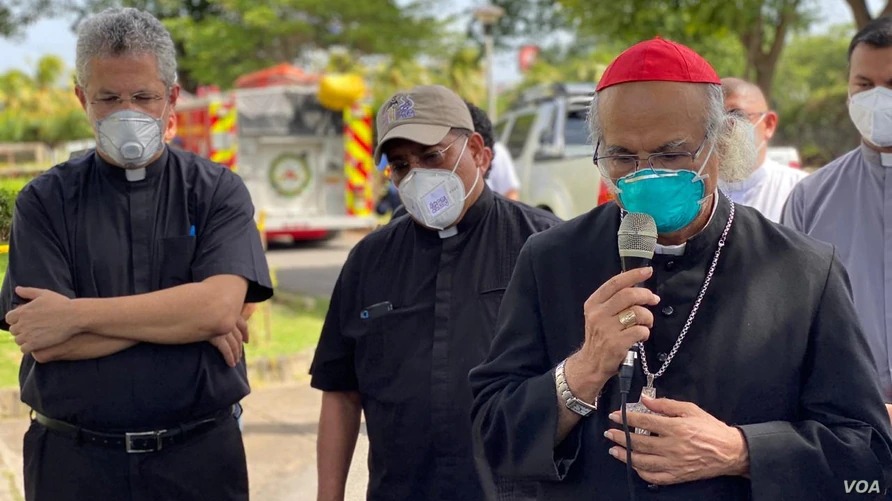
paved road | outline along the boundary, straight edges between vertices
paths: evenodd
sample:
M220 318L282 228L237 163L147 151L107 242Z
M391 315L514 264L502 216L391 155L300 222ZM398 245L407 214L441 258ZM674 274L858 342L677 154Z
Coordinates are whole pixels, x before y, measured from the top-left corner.
M286 247L279 246L270 248L267 254L268 263L275 272L279 288L285 291L316 297L329 297L345 260L350 250L364 234L357 232L343 232L338 238L325 242L314 244L298 244Z

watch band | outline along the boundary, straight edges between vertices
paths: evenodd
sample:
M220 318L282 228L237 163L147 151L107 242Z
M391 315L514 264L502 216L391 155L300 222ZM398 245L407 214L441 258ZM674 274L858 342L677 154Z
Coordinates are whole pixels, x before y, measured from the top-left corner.
M566 358L558 364L555 370L554 376L557 393L569 410L583 417L588 416L593 411L598 410L598 395L592 405L575 397L570 389L565 377L564 370Z

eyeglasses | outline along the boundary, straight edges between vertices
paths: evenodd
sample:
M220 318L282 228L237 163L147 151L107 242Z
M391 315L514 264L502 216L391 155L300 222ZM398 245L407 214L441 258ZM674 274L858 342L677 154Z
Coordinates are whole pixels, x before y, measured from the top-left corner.
M119 109L125 103L131 103L141 110L148 112L160 112L163 105L162 101L166 100L165 96L149 93L136 93L127 98L123 98L117 95L103 95L89 102L101 112L109 112Z
M756 120L761 118L770 111L751 112L747 112L741 109L732 109L727 111L728 114L741 116L745 117L752 122Z
M604 176L615 182L621 178L639 170L642 162L646 163L645 169L653 170L657 169L676 170L694 170L696 160L708 139L706 135L701 143L694 152L681 151L677 152L662 152L650 154L646 159L642 160L636 155L618 155L598 156L597 153L600 146L600 137L598 140L593 161Z
M451 168L453 166L447 164L447 151L463 137L468 137L467 134L458 134L448 145L441 149L432 149L424 152L419 156L415 157L416 160L415 165L423 168L434 169L447 167ZM409 160L413 155L400 155L401 157L394 161L390 161L387 166L389 173L391 179L398 185L400 180L411 170L412 164Z

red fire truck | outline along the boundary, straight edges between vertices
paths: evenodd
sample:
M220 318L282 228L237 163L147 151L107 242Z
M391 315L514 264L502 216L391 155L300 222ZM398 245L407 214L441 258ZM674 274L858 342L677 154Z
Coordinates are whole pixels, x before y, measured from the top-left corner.
M258 218L262 217L267 240L312 240L326 238L343 229L375 227L376 221L373 214L373 164L371 146L371 112L366 106L354 105L342 111L334 111L322 105L318 97L320 76L306 74L291 65L282 65L239 78L234 90L224 92L211 88L202 89L196 96L182 96L177 104L177 134L173 144L233 169L242 177L252 197Z

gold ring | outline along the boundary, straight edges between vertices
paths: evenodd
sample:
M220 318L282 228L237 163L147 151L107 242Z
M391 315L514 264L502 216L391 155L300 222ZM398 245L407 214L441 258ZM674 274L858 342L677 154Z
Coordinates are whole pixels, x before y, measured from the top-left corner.
M619 315L618 319L624 328L627 328L637 324L637 316L634 310L629 309L625 311Z

